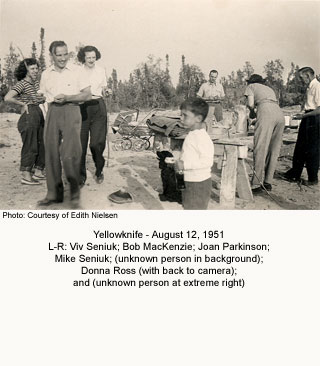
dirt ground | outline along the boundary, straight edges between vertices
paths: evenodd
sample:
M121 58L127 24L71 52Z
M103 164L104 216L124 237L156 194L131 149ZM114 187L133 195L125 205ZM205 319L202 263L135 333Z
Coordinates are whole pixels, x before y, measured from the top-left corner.
M105 180L101 185L97 185L93 179L94 167L90 153L88 153L87 160L88 178L86 184L81 191L81 204L80 209L103 210L123 209L128 210L181 210L182 206L176 203L161 202L157 196L163 190L156 156L151 149L141 152L129 151L114 151L110 146L109 166L104 169ZM11 113L2 113L0 119L0 209L23 210L39 209L36 202L46 196L46 186L45 182L38 186L21 185L19 168L21 144L21 139L16 127L19 115ZM302 209L320 209L320 201L319 186L309 187L287 182L277 177L277 172L283 172L290 168L294 145L297 135L297 129L287 129L284 135L284 141L271 195L263 194L255 197L254 202L249 202L236 198L236 209L264 210L269 209L285 209L289 210ZM108 195L120 189L124 188L131 193L134 199L132 203L122 204L115 204L108 200ZM213 189L209 209L225 209L219 203L219 172L213 175ZM242 139L249 145L248 170L251 176L252 153L251 152L253 136ZM68 194L68 187L66 183L65 203L53 205L49 209L69 209ZM110 132L110 141L118 137ZM111 115L111 124L116 115ZM104 155L107 161L107 148ZM304 170L304 178L307 178Z

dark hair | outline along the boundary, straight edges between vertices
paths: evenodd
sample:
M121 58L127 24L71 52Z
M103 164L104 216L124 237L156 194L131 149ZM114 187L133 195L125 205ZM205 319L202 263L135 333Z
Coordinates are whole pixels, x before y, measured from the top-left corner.
M217 73L218 75L218 71L214 69L210 71L209 74L210 75L212 73Z
M256 83L263 84L263 86L266 82L266 78L265 80L261 75L257 74L252 74L249 79L245 80L247 81L247 84L252 84Z
M303 67L299 69L298 72L300 73L307 74L313 77L315 74L314 70L310 67Z
M66 43L63 41L54 41L50 44L49 48L49 52L52 54L55 54L56 48L59 47L67 47Z
M37 60L33 58L27 58L22 61L19 64L15 70L14 74L18 81L19 81L25 78L27 74L28 71L26 66L37 65L39 69L40 66Z
M209 107L208 103L204 100L203 99L198 97L193 97L195 98L190 98L186 100L181 104L180 109L181 110L185 109L190 111L197 116L199 115L202 116L202 121L204 121L208 115Z
M96 60L99 60L101 58L101 54L97 48L93 46L87 45L89 46L87 46L80 48L79 53L78 51L77 57L80 63L85 63L85 53L88 52L95 52L96 56Z

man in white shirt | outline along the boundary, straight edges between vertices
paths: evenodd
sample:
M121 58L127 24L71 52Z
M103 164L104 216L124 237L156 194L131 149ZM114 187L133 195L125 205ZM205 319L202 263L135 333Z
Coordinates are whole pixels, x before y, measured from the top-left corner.
M222 107L220 103L225 96L224 90L222 85L217 82L218 74L218 70L211 70L209 74L209 81L202 84L197 94L200 97L209 103L210 109L214 109L214 111L209 111L208 117L211 118L213 113L217 122L223 120L223 112Z
M69 56L67 46L64 41L55 41L50 44L49 51L54 64L42 73L40 84L40 89L43 93L49 105L46 118L44 134L47 189L47 194L45 198L37 203L41 206L48 206L54 203L58 203L63 201L64 191L62 176L61 162L62 162L65 174L70 186L70 199L73 207L78 207L80 195L79 186L79 175L81 152L82 152L80 139L81 117L79 103L86 101L91 99L90 87L80 70L78 66L68 65Z
M86 157L89 135L90 133L90 148L95 165L95 179L98 184L102 183L104 179L103 170L105 164L105 160L103 154L106 145L107 125L107 111L103 96L108 96L111 91L107 89L107 81L104 69L96 65L96 61L100 59L101 55L98 49L93 46L85 46L79 50L77 57L79 61L83 64L82 71L91 86L92 99L81 105L82 124L81 131L82 154L80 168L80 188L84 185L87 177L86 170Z
M294 151L292 168L284 174L284 178L293 182L300 182L303 169L305 164L308 176L308 181L303 181L304 184L312 186L318 184L319 157L320 147L320 82L316 79L314 70L309 67L304 67L299 70L299 76L308 87L306 93L306 99L304 108L305 113L294 116L295 119L301 119L301 123L299 129L298 136Z

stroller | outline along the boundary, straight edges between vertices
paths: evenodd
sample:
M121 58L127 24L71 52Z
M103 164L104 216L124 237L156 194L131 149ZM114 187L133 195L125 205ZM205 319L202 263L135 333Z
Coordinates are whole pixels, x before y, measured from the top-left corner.
M154 110L150 112L140 121L138 120L139 116L139 109L124 112L120 112L117 117L112 128L114 134L118 133L122 137L113 141L113 150L117 151L122 150L128 150L132 149L135 151L139 151L148 150L151 145L150 140L154 135L145 122L147 118Z

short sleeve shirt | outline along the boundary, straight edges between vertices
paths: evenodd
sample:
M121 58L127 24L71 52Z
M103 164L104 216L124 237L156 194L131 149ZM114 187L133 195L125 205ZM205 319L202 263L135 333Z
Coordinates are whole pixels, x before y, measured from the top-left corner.
M82 71L87 79L88 79L88 83L90 86L93 97L101 97L102 95L102 91L103 87L107 86L107 82L106 78L105 71L104 69L96 65L92 69L85 66L82 67Z
M215 97L223 98L225 95L223 87L220 83L213 84L215 83L205 82L207 83L202 84L197 94L199 97L203 98L212 99Z
M43 72L41 77L40 86L41 91L44 93L47 102L49 103L53 102L55 96L59 94L71 95L75 95L80 93L84 89L90 86L88 81L84 74L79 66L75 65L68 65L61 71L57 71L54 66L52 66Z
M254 104L257 105L263 101L267 101L276 102L277 104L277 99L274 91L269 87L265 85L258 83L252 83L254 84L249 84L246 89L244 95L247 96L253 96L254 98Z
M320 105L320 83L315 77L310 83L307 89L306 94L305 110L313 110L319 107Z
M30 82L24 79L23 79L13 86L12 89L14 91L18 94L16 99L26 104L32 104L39 105L39 103L37 100L37 92L39 89L39 83L40 82L36 81L33 83Z

